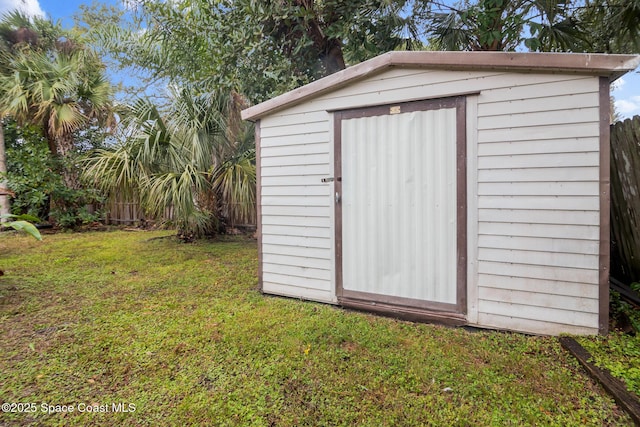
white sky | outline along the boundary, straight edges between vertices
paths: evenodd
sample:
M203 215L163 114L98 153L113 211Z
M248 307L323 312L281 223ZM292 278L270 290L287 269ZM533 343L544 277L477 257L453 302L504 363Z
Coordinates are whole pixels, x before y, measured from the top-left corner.
M627 74L615 82L612 88L612 93L615 99L615 103L616 111L623 117L631 117L635 115L640 115L640 75L638 71L635 71Z
M45 12L41 8L39 4L38 0L0 0L0 14L6 13L16 9L20 9L30 15L36 15L45 16ZM58 0L63 1L65 0Z

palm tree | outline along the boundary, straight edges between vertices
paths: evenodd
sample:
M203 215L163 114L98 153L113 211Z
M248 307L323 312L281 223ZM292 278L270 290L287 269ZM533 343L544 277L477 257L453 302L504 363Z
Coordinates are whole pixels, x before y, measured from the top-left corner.
M457 3L453 2L436 1L416 3L415 16L424 23L426 37L443 50L512 50L525 47L533 51L578 51L616 53L636 53L640 47L640 0L594 0L578 1L556 0L465 0Z
M636 53L640 51L640 0L588 0L586 7L577 12L579 19L583 21L589 29L587 43L587 50L594 52L615 53Z
M20 123L33 123L41 126L52 155L62 159L68 156L74 146L73 134L96 118L104 124L109 124L114 120L110 110L111 86L100 69L98 58L82 47L68 46L60 46L57 50L50 52L23 50L8 58L10 73L0 76L0 113L11 116ZM66 184L71 188L77 188L78 182L73 168L67 167L62 171Z
M192 87L172 90L169 110L162 112L148 100L138 100L123 117L122 127L125 134L123 142L113 149L98 150L87 161L84 176L107 192L138 200L151 216L162 219L167 209L172 209L181 238L189 239L218 231L225 221L253 221L255 214L255 153L253 142L252 127L239 120L239 97L220 94L200 94Z
M33 22L23 13L19 11L14 11L3 15L0 21L0 58L7 58L12 52L15 46L22 44L36 45L38 40L37 33L33 28ZM4 115L0 114L0 224L6 222L10 211L10 192L8 188L8 183L4 177L7 173L4 131ZM0 61L0 74L4 75L8 73L9 69L4 61Z
M6 159L4 135L4 131L2 119L0 116L0 224L6 222L9 214L11 212L8 186L5 178L4 177L7 172Z
M419 6L417 13L425 20L426 36L442 50L511 51L523 45L534 51L564 51L574 49L578 46L583 46L586 32L576 17L577 6L565 0L515 0L511 1L497 0L469 0L453 5L449 2L426 2Z
M0 118L10 117L22 125L33 124L41 128L53 157L58 160L59 169L67 188L78 189L77 168L69 158L74 145L74 134L95 124L108 125L113 122L110 106L111 86L104 76L102 63L94 53L83 46L58 24L45 19L29 17L19 12L13 12L3 16L0 22ZM66 202L60 197L52 195L50 202L52 207L66 208ZM4 157L0 149L0 172L7 172L2 170ZM8 208L8 198L0 200L4 210ZM0 127L0 145L4 145L4 133Z

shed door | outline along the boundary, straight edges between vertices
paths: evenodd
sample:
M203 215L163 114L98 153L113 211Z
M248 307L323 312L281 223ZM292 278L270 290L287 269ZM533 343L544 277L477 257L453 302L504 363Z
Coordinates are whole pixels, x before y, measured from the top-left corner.
M337 294L343 304L386 306L397 312L403 309L465 313L466 238L464 97L432 101L417 102L336 113L336 177L336 224Z

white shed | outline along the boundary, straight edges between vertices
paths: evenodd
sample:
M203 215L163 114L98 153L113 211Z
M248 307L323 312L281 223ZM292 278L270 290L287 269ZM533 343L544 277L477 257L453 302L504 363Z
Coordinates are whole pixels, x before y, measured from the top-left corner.
M432 320L541 334L594 334L608 331L609 226L609 160L610 82L639 65L638 56L590 54L465 52L390 52L245 110L242 118L256 122L259 259L259 281L263 292L384 313L417 320Z

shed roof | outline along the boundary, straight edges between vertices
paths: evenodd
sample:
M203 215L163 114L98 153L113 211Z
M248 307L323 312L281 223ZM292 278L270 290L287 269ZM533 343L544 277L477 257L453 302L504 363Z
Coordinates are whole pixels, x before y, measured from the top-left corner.
M244 120L256 120L282 109L293 106L309 99L337 89L350 83L381 72L394 67L459 70L501 70L505 71L550 73L551 72L606 76L612 81L640 65L640 55L619 55L584 53L533 53L511 52L456 52L434 51L392 51L356 65L241 111Z

